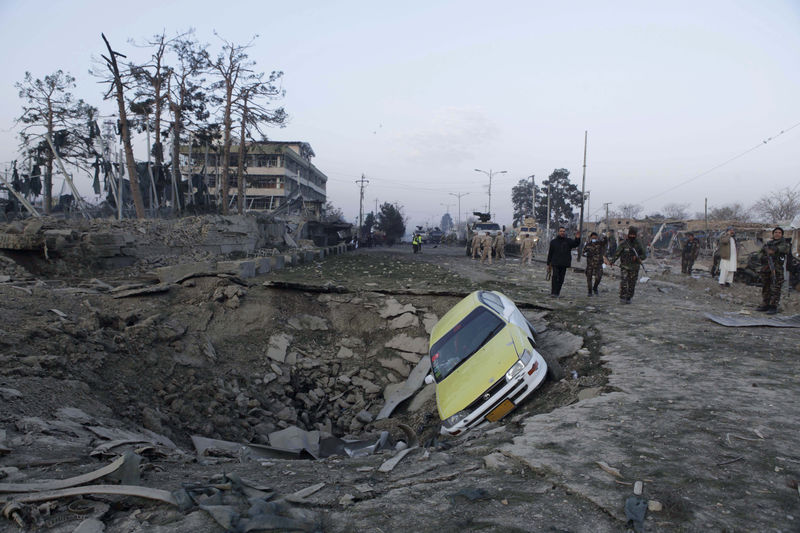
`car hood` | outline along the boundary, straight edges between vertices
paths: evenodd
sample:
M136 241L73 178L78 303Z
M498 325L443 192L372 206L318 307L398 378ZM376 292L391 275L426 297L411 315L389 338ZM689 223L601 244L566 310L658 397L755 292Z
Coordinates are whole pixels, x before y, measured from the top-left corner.
M506 372L519 359L512 338L510 328L506 326L488 343L443 380L437 384L436 389L437 407L442 421L465 408L473 402L487 389L499 380L503 379Z

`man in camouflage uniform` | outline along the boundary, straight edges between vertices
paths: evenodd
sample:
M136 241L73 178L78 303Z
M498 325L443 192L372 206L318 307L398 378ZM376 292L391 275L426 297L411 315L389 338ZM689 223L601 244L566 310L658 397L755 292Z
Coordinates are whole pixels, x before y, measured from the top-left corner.
M520 266L525 265L526 261L528 265L532 264L532 256L533 252L534 242L530 235L526 233L521 243L520 247L521 261Z
M681 257L682 273L687 274L691 274L694 263L699 253L699 241L695 238L693 233L689 232L687 235L687 241L683 247Z
M471 244L472 259L476 259L478 255L480 250L481 236L479 232L475 232L475 233L472 239Z
M762 291L762 305L755 310L771 314L776 314L784 279L784 265L786 258L790 253L790 244L783 236L783 229L777 226L772 233L772 239L766 243L760 252Z
M598 295L598 287L603 275L602 269L604 261L608 261L605 256L606 242L599 239L597 233L592 232L589 237L589 241L584 247L583 254L587 259L587 263L585 272L587 281L588 297L593 295Z
M505 248L506 244L505 239L503 232L500 232L494 239L493 246L497 259L505 259Z
M482 248L481 263L483 263L487 257L490 265L492 262L492 245L493 239L488 231L481 237L480 244Z
M621 278L620 283L620 303L626 304L630 304L634 293L640 265L646 257L646 253L644 248L637 238L638 231L636 227L630 227L628 231L628 238L619 243L616 251L608 265L612 266L617 259L620 259Z

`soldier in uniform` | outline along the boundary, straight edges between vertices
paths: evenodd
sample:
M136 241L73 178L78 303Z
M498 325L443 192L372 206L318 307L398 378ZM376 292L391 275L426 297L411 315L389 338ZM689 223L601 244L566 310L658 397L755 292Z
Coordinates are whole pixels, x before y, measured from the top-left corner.
M530 235L526 233L522 241L520 250L521 256L521 266L527 263L528 265L532 264L532 256L533 252L534 242Z
M699 241L695 238L693 233L689 232L687 235L687 241L682 250L681 257L682 273L687 274L691 274L693 266L699 252Z
M783 229L777 226L772 233L772 239L766 243L760 252L762 291L762 305L755 310L771 314L776 314L784 279L784 264L787 256L791 254L789 242L783 236Z
M478 255L480 250L481 236L479 232L475 232L474 236L473 236L471 244L472 258L476 259Z
M482 264L488 256L489 264L493 263L492 262L492 242L493 240L489 232L487 231L480 240L480 244L482 248L481 262Z
M629 228L627 238L618 244L617 250L608 264L612 266L617 259L620 259L621 278L620 283L620 303L626 304L630 304L634 293L638 275L639 267L642 262L646 257L646 253L644 248L637 238L638 230L633 226Z
M496 257L499 259L505 259L505 244L506 246L505 238L503 232L500 232L494 239L493 243L493 247L495 252Z
M588 297L593 295L598 295L598 289L603 273L602 271L603 263L608 260L605 254L606 244L604 240L599 239L597 233L592 232L589 237L589 241L584 247L583 254L587 259L587 263L585 272L587 281Z

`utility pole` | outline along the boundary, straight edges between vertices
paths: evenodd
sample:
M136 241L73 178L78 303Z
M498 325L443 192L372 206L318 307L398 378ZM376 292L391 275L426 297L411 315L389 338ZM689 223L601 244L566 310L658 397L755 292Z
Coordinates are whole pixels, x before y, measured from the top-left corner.
M449 195L457 197L458 201L458 220L457 235L460 230L461 218L461 208L460 206L462 197L467 195L470 193L466 192L468 193L449 193Z
M550 237L550 230L551 208L550 196L551 186L548 180L547 195L547 220L546 227L547 239L551 238Z
M531 175L530 177L531 181L531 185L532 205L531 216L534 220L535 222L535 180L534 182L535 175Z
M357 180L354 182L360 184L360 202L359 217L358 232L357 237L360 241L361 236L363 217L364 188L366 183L369 183L369 180L366 180L363 172L360 180Z
M705 228L705 232L707 247L711 248L710 247L709 231L708 224L708 203L707 198L706 196L704 203L704 210Z
M488 200L487 211L491 219L491 188L493 175L500 174L504 174L508 171L500 171L494 172L490 169L488 172L478 169L474 169L475 171L483 173L489 177Z
M609 205L611 205L611 202L606 202L608 203L604 203L606 214L605 218L606 222L606 231L607 233L610 229L609 212Z
M585 190L586 168L586 161L588 138L588 129L585 132L584 156L583 165L583 173L581 193L581 203L580 218L579 229L581 237L583 237L584 206L585 200ZM583 245L581 244L578 249L577 262L580 262L581 258Z

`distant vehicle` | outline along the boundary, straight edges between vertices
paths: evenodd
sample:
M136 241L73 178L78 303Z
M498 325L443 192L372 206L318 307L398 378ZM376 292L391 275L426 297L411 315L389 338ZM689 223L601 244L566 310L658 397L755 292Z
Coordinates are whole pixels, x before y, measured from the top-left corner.
M499 224L489 221L483 222L476 222L467 227L466 255L471 256L471 242L473 237L476 232L481 234L488 232L493 237L494 237L502 232L502 228Z
M526 236L533 237L534 245L538 243L540 236L534 219L530 218L526 218L523 223L523 225L518 228L516 237L515 238L515 242L518 246Z
M534 329L511 300L500 292L479 290L468 295L445 314L434 327L430 336L431 373L424 379L427 384L435 383L437 408L442 421L441 434L455 435L488 421L493 422L501 419L541 385L547 375L555 380L563 377L563 371L556 360L543 355L535 349Z
M423 243L428 244L440 244L445 233L438 228L433 228L435 229L429 230L423 234Z

